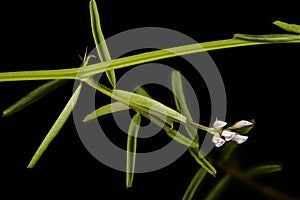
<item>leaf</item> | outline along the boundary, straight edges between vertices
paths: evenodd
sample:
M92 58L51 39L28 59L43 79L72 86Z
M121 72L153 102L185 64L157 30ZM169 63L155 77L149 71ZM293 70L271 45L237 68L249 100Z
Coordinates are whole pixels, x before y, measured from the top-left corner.
M264 165L256 167L254 167L250 169L245 172L245 175L248 176L252 177L261 175L266 174L277 172L281 170L283 166L275 164L273 165Z
M91 24L94 40L97 50L101 62L110 61L111 61L111 58L106 44L105 39L102 32L100 23L100 19L98 11L96 2L95 0L91 0L90 3L90 10ZM114 70L109 70L111 71L107 71L106 74L112 86L115 87L116 85L116 79L115 75Z
M175 130L169 130L165 132L170 136L168 137L170 137L176 141L188 147L192 148L197 149L199 148L199 144L192 140L186 137L177 131Z
M193 121L192 117L185 99L182 83L181 74L179 71L173 71L171 76L172 90L173 91L177 109L180 110L183 115L187 117L188 120ZM200 151L195 149L189 149L189 150L191 154L200 165L208 172L214 176L216 175L216 171L209 161L208 161L202 156ZM198 130L197 128L190 126L184 126L189 136L197 143L199 143Z
M222 179L217 182L217 183L209 193L204 199L205 200L211 200L218 199L218 197L220 197L222 193L226 188L230 182L231 180L231 176L228 174L226 174L226 175L222 177Z
M143 87L140 86L138 87L134 90L135 93L149 98L152 98L148 93Z
M219 159L220 161L225 163L226 162L229 160L232 154L237 147L237 144L234 142L229 142L227 143L226 143L222 149L220 158Z
M164 119L165 124L169 125L170 129L173 129L174 125L173 121L172 120L168 118L163 118L165 119L161 118L163 121Z
M155 124L165 130L165 131L169 137L170 137L179 143L180 143L191 148L199 148L199 144L186 137L179 132L175 130L174 130L167 126L160 120L154 116L152 117L150 117L148 113L146 113L143 111L141 111L141 114L145 117L150 120Z
M222 177L222 178L209 193L206 197L206 200L211 199L218 198L225 189L229 183L231 179L231 176L228 174ZM225 145L222 149L220 158L219 159L220 162L226 163L229 159L236 148L238 144L231 142L226 144Z
M130 104L129 106L134 109L146 114L148 114L149 109L145 108L131 102L130 100L128 103L128 98L125 99L116 95L116 94L112 95L112 90L101 84L96 83L95 81L89 78L84 80L87 84L104 94L109 96L120 102L125 104L126 105ZM151 114L157 114L156 116L169 125L172 130L173 126L173 123L171 119L166 118L166 116L162 114L160 114L154 113L152 110ZM151 99L147 97L144 97L141 95L144 98L149 99L156 102L156 101ZM130 95L134 93L127 92L129 96ZM151 120L150 118L149 120Z
M112 99L113 98L119 101L123 101L123 103L127 104L130 106L137 106L143 108L145 108L151 115L160 116L158 117L163 118L167 117L170 118L175 121L185 123L187 118L176 111L155 100L152 99L141 95L126 91L122 90L114 90L112 95Z
M94 111L86 116L83 121L86 122L87 122L101 116L125 110L130 109L125 103L117 102L110 104L101 107L95 111ZM163 121L170 126L171 130L173 127L173 121L168 118L166 118L163 116L157 116ZM147 110L146 108L142 108L136 105L135 108L136 108L145 112L147 112ZM140 89L137 91L134 92L141 92L145 95L142 96L146 96L146 92L144 89ZM152 98L148 95L147 93L148 98ZM126 102L124 99L122 102ZM111 96L112 96L112 94L108 95ZM109 91L110 90L106 91L109 92Z
M207 171L202 168L200 168L194 176L187 189L185 192L184 196L183 196L182 200L192 200L195 195L196 192L200 184L204 179L205 175L206 177Z
M42 85L35 89L31 92L24 96L23 98L16 102L8 108L7 109L3 111L3 113L2 117L5 117L10 115L16 112L21 110L26 107L38 100L51 92L66 82L65 80L53 80Z
M127 145L127 150L126 169L126 187L128 188L132 186L133 179L134 175L135 163L136 156L137 138L138 133L140 125L141 119L141 117L139 113L137 113L132 119L128 130Z
M112 90L101 84L97 83L90 78L83 80L83 81L97 90L113 98L118 101L123 103L127 105L133 109L139 111L137 112L143 113L147 115L153 115L161 119L165 119L165 117L169 118L172 120L187 124L198 128L205 131L211 131L208 127L189 121L185 121L187 118L176 111L154 100L147 97L126 91L120 90L114 90L114 93L112 93ZM168 127L166 131L168 135L172 135L173 133L168 131L172 130ZM191 140L184 136L183 140ZM193 142L198 146L199 146L197 142ZM167 127L160 126L165 129ZM152 121L154 119L148 119ZM184 135L179 134L182 136Z
M300 31L300 25L292 24L290 24L283 22L276 20L278 21L273 22L273 24L281 28L282 29L287 31L290 32L298 33L299 35Z
M118 102L114 102L114 103L109 104L101 107L89 114L85 117L83 121L86 122L87 122L96 118L109 114L126 110L130 109L129 108L128 106L122 103Z
M202 156L201 152L197 149L192 149L190 148L189 150L191 154L200 165L209 173L214 176L215 176L217 172L216 170L206 158Z
M235 34L233 39L239 39L252 41L265 42L287 42L291 41L298 40L300 39L300 35L290 34L272 34L260 35L242 34Z
M127 91L119 90L114 90L113 94L112 90L101 84L96 83L96 82L89 78L82 80L86 83L102 93L107 95L113 98L118 101L123 103L136 110L142 113L149 114L156 116L161 119L165 119L165 117L169 118L171 120L183 123L188 125L193 126L205 131L210 131L210 129L209 128L199 124L190 121L186 121L186 117L182 115L176 111L164 105L159 102L144 96L133 93Z
M91 65L89 65L85 68L76 68L53 70L40 70L30 71L8 72L4 72L0 73L0 82L13 81L40 80L59 79L76 79L81 80L94 75L107 71L114 69L118 69L140 64L144 63L168 58L185 55L209 51L223 49L246 46L258 45L267 44L272 44L271 42L257 41L250 41L238 39L225 39L227 40L222 40L199 43L175 47L159 50L152 51L131 56L120 58L110 61L103 62ZM291 43L299 43L300 39L296 40L290 41L275 41L272 43L280 43L284 42Z
M30 162L27 168L31 168L34 167L34 166L40 158L49 145L56 136L62 127L65 123L72 111L78 99L80 93L81 87L82 89L82 85L80 82L80 84L74 93L59 116L50 130L35 153Z
M226 188L229 184L232 179L232 177L230 174L226 174L215 186L209 193L205 199L206 200L210 200L217 199ZM281 170L281 166L279 165L264 165L256 167L250 169L243 173L244 175L249 177L253 177L265 174L273 173Z
M149 98L153 99L143 87L138 87L134 90L135 92L135 93ZM174 124L172 120L168 118L161 118L161 120L165 121L165 123L169 125L172 130L173 128L173 126Z
M174 98L176 103L177 110L179 110L182 114L183 115L187 117L190 121L194 121L190 113L188 106L186 102L182 85L181 73L178 71L173 71L171 76L172 90L174 94ZM197 128L190 126L184 126L189 136L193 139L198 143L199 143L198 130Z

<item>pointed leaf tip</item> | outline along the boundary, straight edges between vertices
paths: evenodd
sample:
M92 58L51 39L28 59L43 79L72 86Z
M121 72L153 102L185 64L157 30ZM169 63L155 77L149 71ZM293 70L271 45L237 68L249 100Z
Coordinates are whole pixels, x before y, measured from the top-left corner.
M201 153L199 150L189 148L189 150L191 154L200 165L201 166L209 173L215 177L217 173L216 169L213 166Z
M289 32L296 33L300 34L300 25L294 24L290 24L277 20L278 21L274 21L273 24L284 30L288 31Z
M141 120L141 116L138 112L132 119L130 125L128 129L127 146L126 168L126 188L128 188L132 187L133 180L135 167L136 152L137 142L137 137L140 125Z
M49 145L52 141L57 135L67 120L71 113L78 99L82 85L83 84L80 84L74 93L57 119L44 139L41 144L38 148L27 167L28 168L33 168L40 158Z
M2 116L2 117L6 117L15 113L23 109L42 98L62 85L67 81L65 80L52 80L38 87L13 104L8 108L3 111Z
M271 164L269 165L263 165L255 167L254 167L250 169L245 172L245 175L253 177L255 176L259 176L265 174L273 173L276 172L281 171L282 167L281 165L275 164Z
M128 110L129 108L128 106L122 103L118 102L113 102L113 103L105 105L99 108L86 116L83 120L83 122L87 122L102 116L117 112L124 111L124 110Z
M111 59L105 40L104 36L102 32L100 21L100 18L96 2L93 0L91 0L90 3L89 8L90 6L90 16L92 31L97 51L101 62L110 61L111 61ZM111 70L106 72L107 77L109 80L114 89L116 86L116 78L114 70Z

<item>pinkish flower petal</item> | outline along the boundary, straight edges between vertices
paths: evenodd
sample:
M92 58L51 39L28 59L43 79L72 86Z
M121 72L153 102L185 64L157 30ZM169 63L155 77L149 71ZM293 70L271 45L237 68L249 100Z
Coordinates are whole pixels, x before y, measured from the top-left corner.
M216 120L213 125L213 129L214 128L218 130L221 129L225 126L227 125L227 123L223 121L219 120Z
M236 142L238 144L240 144L244 142L248 139L248 136L247 136L236 134L233 138L232 140Z
M217 147L218 147L222 146L225 142L225 140L218 136L214 135L212 141L215 145Z
M233 132L227 130L223 130L221 135L225 138L226 141L230 141L231 140L235 137L236 134L237 133Z
M251 126L254 124L252 122L244 120L242 120L240 121L235 124L234 123L234 128L239 129L237 128L242 128L247 126Z

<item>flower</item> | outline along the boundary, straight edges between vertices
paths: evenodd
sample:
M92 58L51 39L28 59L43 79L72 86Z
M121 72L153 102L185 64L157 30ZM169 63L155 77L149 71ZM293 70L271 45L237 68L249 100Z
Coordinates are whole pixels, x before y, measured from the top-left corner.
M236 123L235 122L234 128L239 129L239 128L243 128L247 126L252 126L253 124L254 123L249 121L243 120L240 121Z
M237 143L237 144L241 144L245 142L248 138L248 136L242 135L238 133L247 133L254 125L254 123L249 121L243 120L240 121L236 123L231 127L229 127L223 130L223 129L227 124L226 122L218 120L216 120L213 125L213 129L216 131L213 136L212 141L215 145L217 147L221 147L226 141L230 141L231 140Z
M248 138L248 136L240 135L241 134L236 134L233 138L232 140L236 142L238 144L244 143Z
M221 136L223 136L224 137L226 141L230 141L231 140L235 137L236 133L234 132L229 131L225 129L224 131L223 129Z
M242 135L244 135L248 133L254 126L254 122L253 120L251 121L242 120L237 122L234 125L228 128L229 129L232 131L236 132Z
M220 147L221 146L225 143L225 140L220 137L221 136L214 135L212 141L214 143L216 147Z
M221 130L223 127L227 125L227 123L223 121L220 120L216 120L213 125L213 128L217 130Z

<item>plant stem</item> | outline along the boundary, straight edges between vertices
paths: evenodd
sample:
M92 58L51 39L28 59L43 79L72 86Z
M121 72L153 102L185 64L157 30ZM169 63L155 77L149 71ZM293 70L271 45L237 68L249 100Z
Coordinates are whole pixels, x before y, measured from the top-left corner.
M83 81L100 92L120 102L127 104L128 102L120 97L116 95L113 95L113 93L111 89L99 83L96 83L93 79L89 78L85 79L83 79ZM185 125L189 125L201 130L208 132L212 134L215 134L211 128L195 123L191 121L186 121ZM148 110L140 106L133 104L128 105L131 107L141 114L145 117L149 119L146 115L144 114L148 112ZM172 129L167 126L163 123L154 119L152 120L150 119L152 121L157 125L166 130L164 131L171 131Z
M222 49L245 46L268 44L287 43L300 43L300 39L291 41L281 42L263 42L251 41L236 39L225 39L227 40L222 40L200 43L193 44L176 47L148 52L135 55L95 64L88 66L84 68L75 68L55 70L44 70L30 71L8 72L0 73L0 82L11 81L39 80L60 79L81 79L114 69L117 69L148 62L157 60L190 54L197 53L214 50Z

